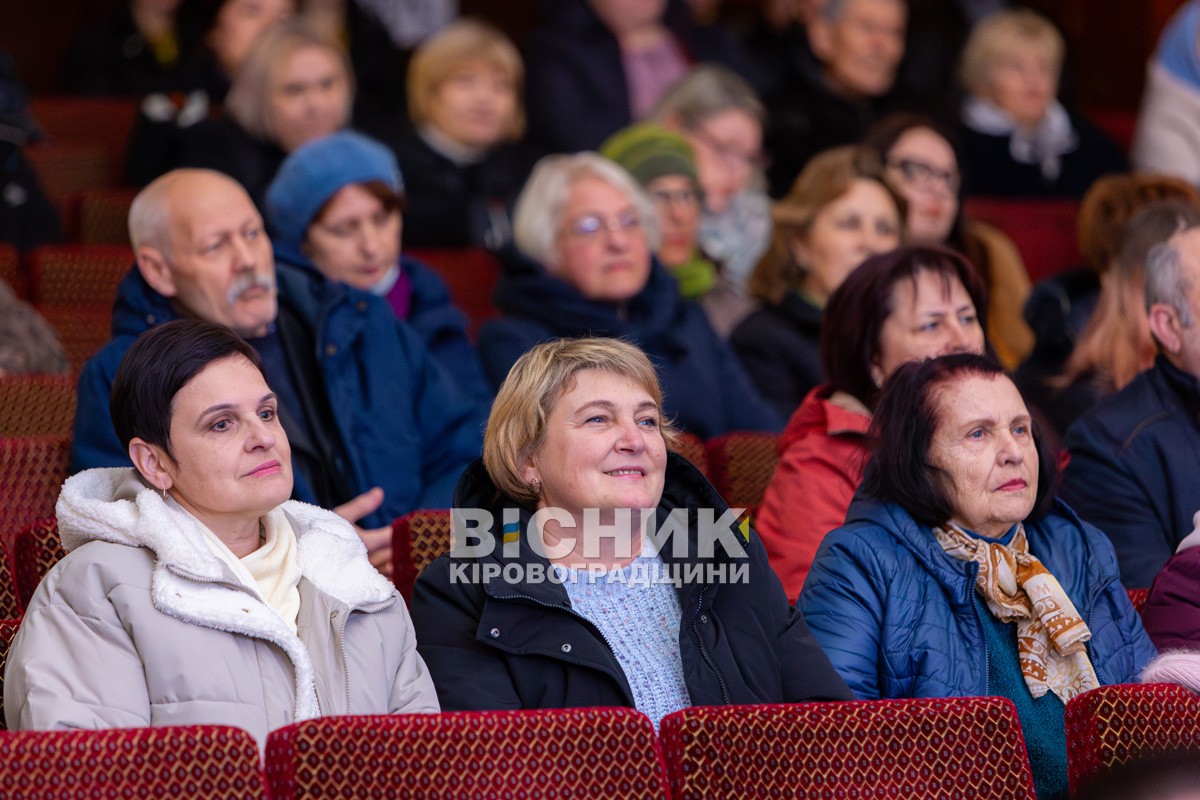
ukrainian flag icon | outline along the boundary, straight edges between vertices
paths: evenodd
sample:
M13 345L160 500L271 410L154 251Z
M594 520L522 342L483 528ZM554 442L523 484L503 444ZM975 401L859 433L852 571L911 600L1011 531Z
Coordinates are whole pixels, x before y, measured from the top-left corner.
M519 533L520 531L519 522L514 521L505 523L502 530L502 542L505 544L517 542L519 539Z

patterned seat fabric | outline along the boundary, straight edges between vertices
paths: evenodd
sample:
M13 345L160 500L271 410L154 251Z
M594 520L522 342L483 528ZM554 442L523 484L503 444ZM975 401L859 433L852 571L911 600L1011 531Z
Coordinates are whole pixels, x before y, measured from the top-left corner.
M32 374L0 377L0 436L67 436L71 435L76 403L76 374L60 375Z
M669 798L663 759L650 720L634 710L622 708L595 708L320 718L295 724L269 734L266 753L267 775L273 800L380 798L419 798L433 800L468 798L507 798L533 800L557 798Z
M23 609L27 608L30 600L39 583L56 563L65 556L55 518L48 518L37 521L20 532L13 545L13 573L18 599Z
M9 285L12 290L17 297L25 297L25 288L21 268L20 255L14 246L4 243L0 243L0 280Z
M1127 593L1135 610L1141 613L1147 600L1149 589L1127 589Z
M3 680L8 654L21 622L20 618L0 620L0 729L6 729L6 722L4 714L3 695Z
M694 434L682 432L678 435L679 444L675 451L683 456L703 473L707 476L708 472L707 456L704 441Z
M140 728L91 731L11 732L0 736L0 796L28 800L148 800L152 798L188 798L192 800L264 800L266 793L257 744L247 731L227 726L196 726Z
M405 248L405 254L431 267L446 283L454 303L467 315L469 324L468 332L471 339L476 341L481 324L498 315L492 301L492 294L501 272L500 260L493 254L482 247L428 247L424 248Z
M435 558L451 549L451 515L448 509L422 509L413 511L395 520L392 525L393 581L406 602L410 602L416 578Z
M20 436L16 437L0 437L0 511L0 539L7 547L21 530L40 519L53 517L58 494L67 476L70 444L70 436Z
M79 230L80 241L85 244L106 244L130 246L128 227L128 214L137 190L118 188L94 188L82 191L78 198Z
M718 491L731 507L746 508L752 512L761 504L764 494L778 462L777 438L776 434L755 432L734 432L708 440L706 447L709 477Z
M1101 779L1114 767L1137 760L1151 758L1182 751L1200 754L1200 699L1181 687L1173 684L1124 684L1101 687L1072 699L1066 707L1066 724L1068 755L1068 772L1071 796L1076 796L1093 782Z
M738 798L973 798L977 800L1034 798L1032 775L1015 708L1007 699L990 697L689 708L664 717L660 730L675 800Z

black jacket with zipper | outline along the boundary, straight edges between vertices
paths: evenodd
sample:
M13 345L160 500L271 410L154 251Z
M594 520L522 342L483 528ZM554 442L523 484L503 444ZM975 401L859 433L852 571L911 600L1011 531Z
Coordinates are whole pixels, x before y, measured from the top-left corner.
M633 696L619 662L596 627L573 611L566 589L559 583L530 581L527 569L511 584L502 577L476 581L473 568L538 565L549 574L549 562L533 550L524 534L531 512L522 508L519 553L514 559L502 556L501 509L519 504L496 490L480 461L468 468L455 491L455 508L484 508L494 515L495 550L477 558L438 557L416 582L411 608L421 655L428 666L444 710L519 709L634 705ZM790 604L754 532L742 556L729 552L718 543L711 557L699 556L695 524L690 524L687 556L674 557L669 544L661 553L669 569L725 566L727 576L744 563L745 581L686 582L678 587L681 612L679 639L685 680L692 705L709 705L854 699L809 631L801 615ZM686 508L693 523L698 508L712 508L717 519L728 508L702 474L684 459L671 453L668 462L666 488L657 510L660 522L672 508Z

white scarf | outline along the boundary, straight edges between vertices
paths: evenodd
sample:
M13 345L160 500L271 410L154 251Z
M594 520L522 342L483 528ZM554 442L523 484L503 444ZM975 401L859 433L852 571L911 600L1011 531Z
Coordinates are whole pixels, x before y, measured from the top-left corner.
M1044 178L1049 181L1056 180L1061 171L1061 157L1078 147L1079 139L1072 127L1066 109L1057 101L1053 102L1037 126L1032 129L1021 128L1010 115L993 102L976 96L971 96L965 102L963 112L964 123L970 128L980 133L996 136L1009 136L1010 155L1017 163L1038 165Z

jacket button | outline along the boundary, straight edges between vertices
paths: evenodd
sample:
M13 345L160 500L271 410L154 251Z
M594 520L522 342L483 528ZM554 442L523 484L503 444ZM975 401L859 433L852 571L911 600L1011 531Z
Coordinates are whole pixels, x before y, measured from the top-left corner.
M492 628L489 632L490 638L500 638L500 632L499 628Z
M356 305L357 310L361 313L366 312L368 307L366 301L359 300Z
M332 611L330 616L331 620L336 620L339 614L339 610L335 610L333 611Z
M325 348L325 354L328 358L336 355L338 350L337 346L332 344L328 344Z
M699 618L700 622L703 623L708 623L708 615L706 614L701 614Z
M568 643L561 644L561 649L563 653L570 653L572 650L572 645Z

